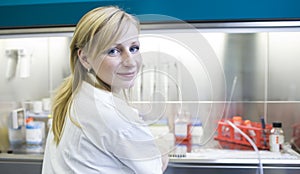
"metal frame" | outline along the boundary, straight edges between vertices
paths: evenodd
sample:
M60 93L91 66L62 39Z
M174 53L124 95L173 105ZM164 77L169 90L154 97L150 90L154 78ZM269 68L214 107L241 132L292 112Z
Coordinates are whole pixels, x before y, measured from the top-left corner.
M300 20L286 21L263 21L241 22L212 22L208 22L204 21L196 22L195 21L189 22L181 21L175 22L141 23L141 30L154 30L161 29L159 30L178 29L196 29L205 30L209 29L211 31L217 30L220 31L228 31L228 29L233 30L240 29L244 29L251 30L255 29L255 31L265 30L270 31L278 29L300 29ZM45 35L46 34L53 34L57 35L58 33L62 34L71 33L75 30L75 26L68 26L64 27L52 27L30 28L26 28L4 29L0 29L0 35L10 35L34 34L35 36L41 34Z

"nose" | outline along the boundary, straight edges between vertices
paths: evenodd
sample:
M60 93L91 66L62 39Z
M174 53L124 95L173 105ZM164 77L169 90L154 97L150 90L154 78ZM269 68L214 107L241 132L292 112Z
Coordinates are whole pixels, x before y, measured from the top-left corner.
M124 66L128 66L129 67L135 66L134 55L129 51L124 51L122 57Z

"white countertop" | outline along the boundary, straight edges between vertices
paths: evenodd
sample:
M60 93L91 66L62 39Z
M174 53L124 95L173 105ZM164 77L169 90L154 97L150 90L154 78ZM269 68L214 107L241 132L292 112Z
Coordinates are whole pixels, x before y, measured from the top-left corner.
M209 163L232 164L257 164L259 161L259 157L262 163L273 164L300 164L300 154L294 153L296 154L286 153L277 153L263 150L258 152L260 153L258 155L257 152L248 150L237 150L217 149L199 149L195 152L191 153L186 153L186 157L172 157L170 158L170 162L190 163Z

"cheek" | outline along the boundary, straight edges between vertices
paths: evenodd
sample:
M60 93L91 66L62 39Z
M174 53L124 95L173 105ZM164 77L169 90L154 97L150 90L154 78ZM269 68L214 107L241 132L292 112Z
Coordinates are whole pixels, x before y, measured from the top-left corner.
M136 63L139 70L143 62L141 55L140 55L136 57Z
M102 80L106 79L107 80L111 79L114 73L118 67L119 63L118 61L114 60L106 60L104 59L101 63L101 64L98 71L97 70L98 74L97 74Z

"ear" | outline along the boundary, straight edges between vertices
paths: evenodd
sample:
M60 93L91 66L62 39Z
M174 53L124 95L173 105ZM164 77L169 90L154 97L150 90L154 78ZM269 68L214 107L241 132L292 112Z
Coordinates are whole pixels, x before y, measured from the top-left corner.
M78 49L77 54L81 64L85 67L85 69L89 70L90 68L91 70L91 66L89 62L88 61L87 57L85 53L82 49Z

